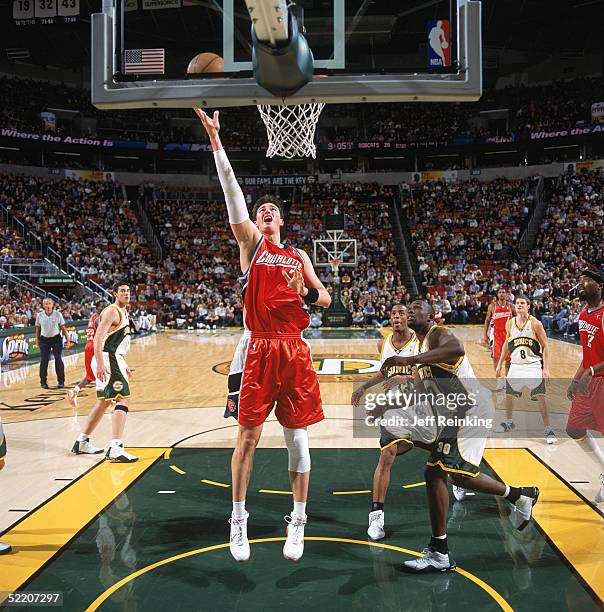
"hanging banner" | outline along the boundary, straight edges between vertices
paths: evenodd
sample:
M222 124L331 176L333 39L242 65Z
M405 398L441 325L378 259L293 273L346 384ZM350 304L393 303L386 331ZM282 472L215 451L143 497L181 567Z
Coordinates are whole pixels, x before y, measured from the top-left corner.
M169 9L174 8L181 8L181 0L142 0L142 6L143 10Z

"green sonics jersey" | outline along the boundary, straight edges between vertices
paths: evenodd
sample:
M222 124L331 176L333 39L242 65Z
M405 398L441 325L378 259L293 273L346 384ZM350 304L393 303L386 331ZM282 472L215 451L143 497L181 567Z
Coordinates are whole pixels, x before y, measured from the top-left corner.
M511 364L526 365L540 364L542 359L542 348L537 338L535 330L535 318L530 315L528 319L522 326L518 326L517 317L512 318L510 323L508 323L508 350L510 354Z
M458 396L458 397L465 396L472 392L476 392L478 383L472 367L466 355L464 355L454 364L438 363L440 364L418 365L417 368L418 374L422 381L427 393L431 393L435 396L440 395L447 397ZM419 354L428 351L428 337L438 326L434 325L428 332L419 347Z
M121 308L114 303L107 308L113 308L118 311L120 318L118 325L109 333L105 341L103 349L104 352L118 354L126 354L130 347L130 329L128 315L125 308Z

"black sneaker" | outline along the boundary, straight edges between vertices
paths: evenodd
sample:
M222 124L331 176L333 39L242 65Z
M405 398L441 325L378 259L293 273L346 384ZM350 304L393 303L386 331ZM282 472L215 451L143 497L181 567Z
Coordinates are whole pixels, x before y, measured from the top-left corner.
M41 386L41 388L45 389L49 389L49 387L47 383L46 382L42 382L40 386Z
M61 383L57 385L57 389L64 389L65 387L66 386L62 383Z
M505 421L500 424L500 429L494 433L509 433L515 430L516 427L514 422L512 421Z

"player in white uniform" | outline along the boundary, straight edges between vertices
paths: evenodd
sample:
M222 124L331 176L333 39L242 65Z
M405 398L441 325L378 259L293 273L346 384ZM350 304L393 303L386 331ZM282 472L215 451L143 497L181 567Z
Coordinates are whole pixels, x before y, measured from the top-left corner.
M390 479L391 470L395 457L408 451L413 448L413 442L406 437L398 438L388 433L382 426L380 440L381 454L374 473L371 511L369 515L369 525L367 533L372 540L379 540L385 536L384 525L385 518L384 511L384 503ZM380 358L382 365L386 359L394 356L410 356L417 353L418 347L415 333L407 327L407 308L401 304L395 304L391 310L390 319L393 331L384 339L379 342ZM408 366L394 366L384 373L380 372L366 382L354 391L351 402L353 406L358 404L366 391L372 387L382 383L382 389L392 397L398 388L402 393L408 390L412 375L412 368Z
M531 401L537 401L542 415L544 426L544 435L548 444L554 444L557 440L556 435L550 425L545 396L545 380L549 378L549 350L547 336L542 324L534 317L529 314L530 304L526 296L518 295L515 300L516 316L511 318L506 325L506 338L497 368L497 376L501 375L507 354L510 353L511 362L506 380L506 421L502 425L502 431L511 431L516 428L513 419L514 398L521 397L524 389L529 389Z

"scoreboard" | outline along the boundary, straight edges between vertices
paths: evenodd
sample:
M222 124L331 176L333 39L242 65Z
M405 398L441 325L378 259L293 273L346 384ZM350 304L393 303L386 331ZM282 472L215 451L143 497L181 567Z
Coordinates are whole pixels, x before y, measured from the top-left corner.
M16 25L25 25L48 24L55 23L55 19L62 23L75 23L77 18L80 14L80 0L13 0L13 15Z

